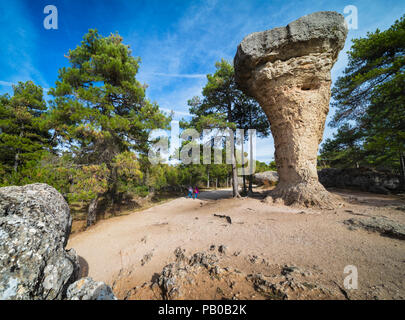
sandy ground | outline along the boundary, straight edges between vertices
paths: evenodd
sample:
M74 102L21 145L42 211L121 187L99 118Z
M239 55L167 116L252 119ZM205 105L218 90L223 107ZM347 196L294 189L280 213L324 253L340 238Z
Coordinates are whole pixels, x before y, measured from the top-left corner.
M253 256L271 266L293 265L317 273L320 281L325 281L339 288L343 287L345 265L354 265L358 271L358 289L349 291L350 299L405 299L405 241L382 236L378 233L361 230L351 230L342 222L359 215L382 216L405 224L405 212L399 208L405 206L405 201L396 196L386 196L340 190L332 191L346 199L344 206L335 210L323 211L285 207L262 203L260 195L256 198L231 199L231 190L201 192L199 200L182 198L138 212L129 215L101 221L87 231L72 235L67 248L74 248L80 257L83 274L116 287L117 278L121 282L116 294L123 299L125 291L148 281L161 272L163 267L174 260L173 252L178 246L185 250L188 255L209 249L211 245L219 246L224 245L227 249L222 261L228 266L237 267L247 274L257 267L249 260ZM230 216L232 224L213 214ZM267 267L263 264L261 272Z

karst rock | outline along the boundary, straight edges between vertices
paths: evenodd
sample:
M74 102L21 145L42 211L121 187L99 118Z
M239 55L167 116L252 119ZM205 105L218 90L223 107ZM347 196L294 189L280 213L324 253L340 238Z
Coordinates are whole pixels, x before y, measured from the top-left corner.
M317 12L300 18L284 27L253 33L244 38L238 47L234 62L236 81L240 89L258 101L269 119L275 145L275 157L279 179L279 183L271 195L273 199L282 199L286 205L299 205L332 208L336 205L336 199L319 183L317 173L317 158L318 146L322 139L331 93L331 69L336 61L340 51L344 46L348 30L343 16L335 12Z
M46 184L32 184L23 186L13 186L0 188L0 300L35 300L66 299L69 285L73 288L80 288L80 290L70 289L71 298L96 298L100 299L110 295L105 294L109 289L97 282L97 286L91 281L74 282L80 277L80 267L75 249L65 250L71 229L72 221L68 205L62 195L52 187ZM81 296L75 292L91 292L91 294ZM96 295L100 293L100 298Z

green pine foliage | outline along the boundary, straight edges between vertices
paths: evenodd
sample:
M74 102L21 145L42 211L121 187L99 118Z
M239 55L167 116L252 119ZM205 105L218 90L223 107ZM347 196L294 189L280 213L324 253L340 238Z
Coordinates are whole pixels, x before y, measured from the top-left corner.
M24 83L20 82L13 87L13 94L11 97L7 94L0 97L0 165L1 179L0 183L4 185L11 184L23 184L26 180L21 172L33 166L47 153L53 150L54 145L49 125L45 118L46 104L43 97L43 89L30 81Z
M268 119L259 105L255 100L247 96L241 91L237 87L235 80L234 69L230 63L223 59L215 64L216 70L214 74L207 74L207 82L202 91L202 99L198 97L191 98L188 103L190 107L189 112L194 116L188 125L201 131L207 128L215 128L244 129L245 140L248 134L248 129L256 129L257 137L267 137L270 133L270 129ZM232 165L232 181L236 180L236 176L237 165ZM239 195L234 183L233 184L233 193L235 197ZM249 188L252 192L252 185L250 182ZM243 188L246 193L246 183Z
M390 28L384 31L377 30L367 34L365 38L354 39L351 49L348 53L349 60L348 65L342 76L338 78L332 91L333 102L332 106L337 110L330 126L339 128L333 139L328 139L323 145L321 152L321 161L331 166L342 167L364 166L389 169L395 172L402 172L402 176L405 178L404 166L401 167L401 161L405 164L405 15L400 20L395 22Z
M98 203L107 203L111 209L124 198L133 196L152 197L160 192L173 191L185 193L188 186L229 187L238 166L225 164L226 154L222 149L223 163L214 164L215 145L211 147L211 164L204 165L201 144L200 164L151 164L148 159L148 151L150 147L149 134L154 128L168 129L171 118L146 97L146 86L136 79L141 63L117 32L106 37L99 34L97 30L89 30L80 44L66 55L69 65L60 69L55 86L48 91L51 101L45 102L43 89L30 81L16 83L11 94L0 95L0 186L29 184L39 182L51 185L61 192L70 205L80 203L88 206L88 225L94 223ZM319 161L323 166L344 167L368 166L386 168L403 174L405 182L405 17L386 30L369 33L366 37L354 40L349 55L348 66L333 88L333 106L336 112L331 125L337 128L337 134L323 144ZM208 76L201 97L194 97L188 102L192 116L191 121L181 121L181 128L193 128L200 132L207 128L244 129L247 140L247 129L256 129L259 138L270 135L269 121L256 101L242 93L236 86L233 66L224 60L215 63L216 71ZM268 164L256 160L256 172L276 170L274 161ZM183 147L192 141L184 141ZM249 150L244 150L245 157Z

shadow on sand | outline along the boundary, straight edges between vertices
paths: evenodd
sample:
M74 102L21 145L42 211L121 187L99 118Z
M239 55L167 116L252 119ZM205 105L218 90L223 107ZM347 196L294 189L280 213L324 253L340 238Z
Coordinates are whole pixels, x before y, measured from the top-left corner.
M78 257L80 268L80 277L87 277L89 273L89 267L88 263L83 257L79 256Z
M217 190L203 191L199 193L198 198L198 199L203 200L214 200L227 199L232 198L232 190L231 190L225 189L227 190Z

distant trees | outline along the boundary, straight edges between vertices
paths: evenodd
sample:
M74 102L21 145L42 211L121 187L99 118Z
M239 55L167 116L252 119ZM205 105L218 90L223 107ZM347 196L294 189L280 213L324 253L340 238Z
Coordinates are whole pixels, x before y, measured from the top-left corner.
M270 133L268 120L264 113L256 101L245 95L237 89L234 77L234 67L223 59L215 64L216 73L207 75L207 83L202 91L203 99L195 97L189 101L190 113L194 116L191 121L190 126L201 129L206 128L217 128L244 129L245 133L244 140L247 136L247 129L256 129L259 136L266 136ZM235 154L233 154L233 164L231 164L232 172L233 197L239 197L237 167ZM242 158L246 150L242 150ZM244 190L246 193L246 185L244 182ZM252 188L251 182L248 188Z
M352 47L348 53L349 59L348 65L342 76L338 78L332 91L333 105L336 109L335 115L330 125L334 127L340 126L333 139L327 139L321 150L321 158L334 166L344 166L365 165L373 167L382 166L400 172L404 183L405 181L405 15L400 20L395 22L390 28L382 32L378 30L372 33L368 33L365 38L354 39Z

